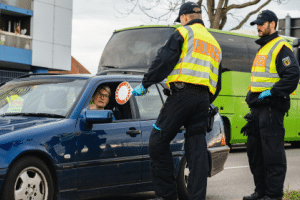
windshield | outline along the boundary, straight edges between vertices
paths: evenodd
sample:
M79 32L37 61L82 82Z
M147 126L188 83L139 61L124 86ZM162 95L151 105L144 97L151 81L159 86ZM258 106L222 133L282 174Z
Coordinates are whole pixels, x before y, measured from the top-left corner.
M154 27L152 28L140 28L118 32L114 34L107 44L102 54L101 59L99 65L98 72L107 68L140 68L147 69L149 68L157 53L158 49L162 47L170 36L174 31L173 27L162 28Z
M61 79L34 79L36 80L16 81L10 82L6 84L0 88L0 115L31 114L47 115L48 114L54 116L56 115L61 116L65 116L71 108L74 103L78 97L83 87L87 80Z

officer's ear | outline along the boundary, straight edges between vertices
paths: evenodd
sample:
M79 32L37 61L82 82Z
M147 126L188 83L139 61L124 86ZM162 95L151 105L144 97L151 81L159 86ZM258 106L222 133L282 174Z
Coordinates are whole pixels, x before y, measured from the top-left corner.
M274 29L275 30L276 29L276 25L275 21L269 22L270 24L270 28Z

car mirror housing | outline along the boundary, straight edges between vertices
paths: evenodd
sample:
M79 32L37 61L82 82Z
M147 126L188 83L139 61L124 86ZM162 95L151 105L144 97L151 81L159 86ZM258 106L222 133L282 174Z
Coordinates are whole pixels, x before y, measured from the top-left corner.
M293 47L299 47L300 45L300 39L295 39L293 42Z
M86 110L85 113L85 118L87 122L92 123L111 123L113 118L112 116L113 114L111 110Z

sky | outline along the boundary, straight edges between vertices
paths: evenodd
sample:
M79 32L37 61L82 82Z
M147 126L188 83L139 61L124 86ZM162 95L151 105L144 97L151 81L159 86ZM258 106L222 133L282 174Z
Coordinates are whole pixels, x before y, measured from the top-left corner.
M133 13L127 16L121 14L132 8L132 4L128 3L129 0L73 0L72 40L71 47L71 55L76 59L88 70L93 74L97 73L98 66L101 56L106 44L109 40L115 30L133 26L160 24L173 24L179 12L167 16L167 21L159 22L152 20L137 10ZM286 3L278 5L274 0L261 10L269 9L273 11L279 19L283 19L289 14L293 18L300 18L300 0L290 0ZM250 12L263 3L239 10L235 10L231 12L241 20L245 16ZM227 31L240 24L237 20L228 15L228 20L223 30ZM241 29L256 31L256 26L249 26L250 22L255 20L257 16L257 13L249 19ZM229 0L229 4L239 4L251 1L249 0ZM206 27L209 27L208 15L203 11L203 20ZM157 15L164 12L164 10L158 7L152 12ZM149 1L155 2L155 0L140 0L148 3L150 6ZM188 0L190 1L197 2L197 0ZM204 0L204 5L206 5L206 0ZM183 0L177 0L180 2ZM261 0L264 2L267 0Z

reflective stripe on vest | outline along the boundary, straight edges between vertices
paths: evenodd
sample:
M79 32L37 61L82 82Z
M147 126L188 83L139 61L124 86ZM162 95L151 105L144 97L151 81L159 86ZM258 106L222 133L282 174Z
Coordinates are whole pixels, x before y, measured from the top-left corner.
M251 82L250 89L251 92L263 92L263 91L271 89L275 83L279 81L280 79L276 69L276 59L278 54L284 45L291 49L292 51L292 47L283 39L284 38L278 37L268 43L259 50L254 60L251 72L252 72Z
M171 73L167 79L167 85L169 88L169 83L174 82L183 82L195 84L208 86L211 93L215 94L218 79L219 71L219 63L221 62L222 56L221 49L218 43L215 39L206 29L203 25L199 24L193 24L193 25L181 27L177 29L184 39L181 56L178 62Z

